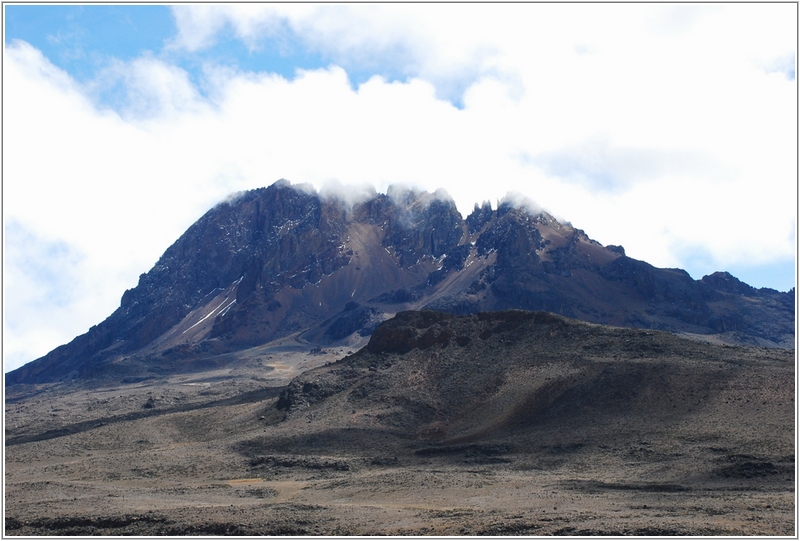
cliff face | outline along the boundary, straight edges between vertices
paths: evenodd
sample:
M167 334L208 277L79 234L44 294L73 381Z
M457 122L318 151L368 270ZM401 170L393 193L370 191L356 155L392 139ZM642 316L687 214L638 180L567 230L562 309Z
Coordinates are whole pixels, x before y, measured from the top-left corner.
M123 293L120 308L84 335L5 376L9 384L190 369L191 361L230 353L296 333L309 344L347 343L361 346L380 321L402 310L426 308L461 314L504 309L543 310L598 323L712 335L727 342L792 347L794 338L794 293L752 288L726 273L716 273L696 281L680 269L660 269L625 256L621 246L601 246L582 231L558 222L551 215L504 203L495 211L485 203L464 220L451 200L422 192L394 188L354 205L279 181L271 186L246 192L213 208L188 229L140 279L136 287Z

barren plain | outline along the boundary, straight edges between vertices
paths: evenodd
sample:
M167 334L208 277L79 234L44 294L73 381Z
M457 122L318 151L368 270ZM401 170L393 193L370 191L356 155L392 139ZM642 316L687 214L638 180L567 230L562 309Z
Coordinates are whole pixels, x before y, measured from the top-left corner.
M507 315L411 317L378 328L368 348L314 349L295 337L242 352L213 370L117 382L16 385L5 389L5 536L118 535L640 535L796 536L795 479L795 372L793 351L703 344L664 333L590 325L559 317Z

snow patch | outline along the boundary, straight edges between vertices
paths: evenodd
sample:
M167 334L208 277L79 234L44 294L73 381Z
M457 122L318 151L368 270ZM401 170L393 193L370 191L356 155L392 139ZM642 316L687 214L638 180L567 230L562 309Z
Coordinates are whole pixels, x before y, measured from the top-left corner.
M224 316L229 310L232 306L236 304L236 299L235 299L230 303L218 314L220 318L221 317Z
M228 299L227 295L220 304L213 310L194 324L185 330L181 333L184 334L204 321L210 317L222 307ZM234 298L233 300L226 309L231 305L237 301Z

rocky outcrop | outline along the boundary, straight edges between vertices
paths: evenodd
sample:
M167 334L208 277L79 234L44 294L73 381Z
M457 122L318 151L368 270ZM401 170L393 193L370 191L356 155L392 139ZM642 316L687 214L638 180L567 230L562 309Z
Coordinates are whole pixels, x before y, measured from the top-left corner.
M492 219L493 213L490 202L484 201L480 207L475 202L474 211L465 219L470 235L478 232Z
M378 327L371 337L366 349L373 353L391 352L396 353L405 353L415 348L426 349L435 345L446 347L454 336L447 328L447 321L452 317L445 313L433 311L423 311L421 312L402 312L398 314L391 320Z
M741 295L749 296L753 296L757 294L757 290L741 281L727 272L716 272L710 275L704 276L701 280L702 283L709 286L714 290Z

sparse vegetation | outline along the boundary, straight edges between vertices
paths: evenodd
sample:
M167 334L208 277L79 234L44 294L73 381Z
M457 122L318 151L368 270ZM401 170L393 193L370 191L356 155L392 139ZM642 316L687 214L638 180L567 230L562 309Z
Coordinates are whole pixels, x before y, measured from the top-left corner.
M405 313L377 331L372 346L350 355L344 347L309 356L307 348L289 348L289 341L252 349L226 368L97 387L74 382L9 388L6 397L6 536L176 535L638 535L794 535L794 355L786 350L714 346L659 332L596 326L549 314L510 312L460 317L419 313ZM286 407L276 408L282 391Z

